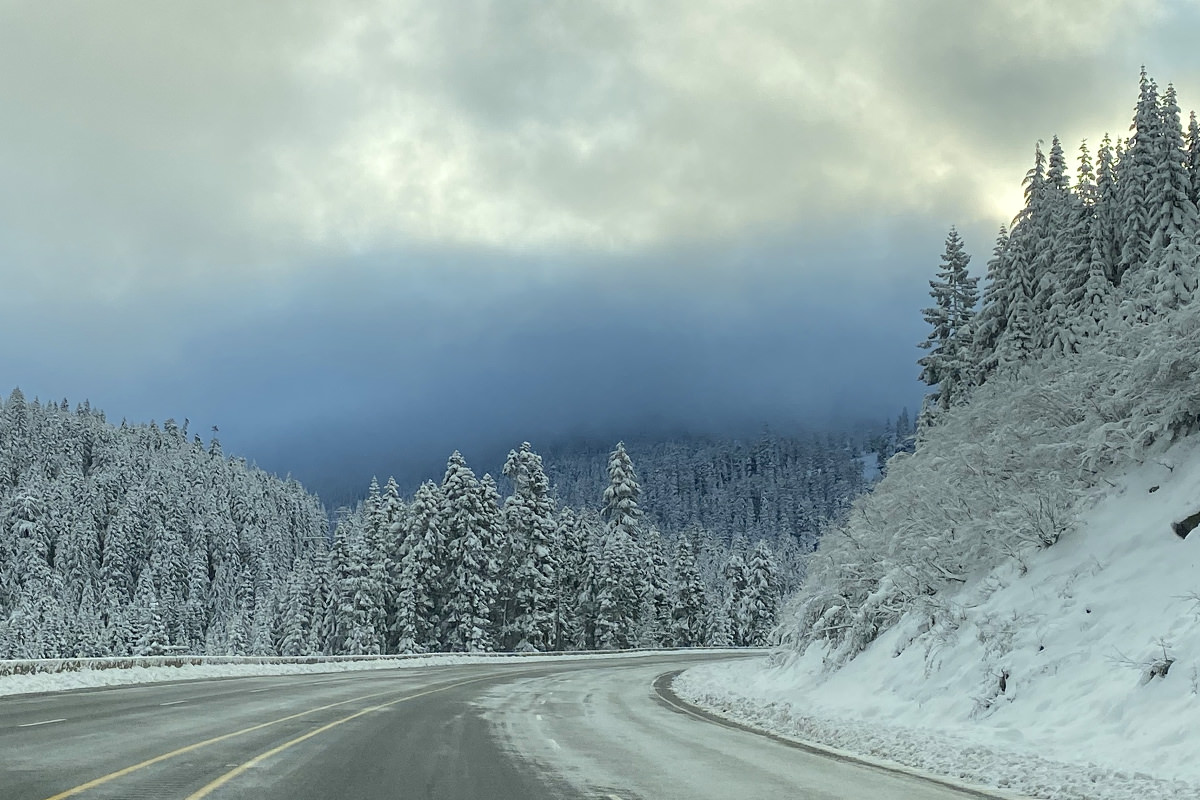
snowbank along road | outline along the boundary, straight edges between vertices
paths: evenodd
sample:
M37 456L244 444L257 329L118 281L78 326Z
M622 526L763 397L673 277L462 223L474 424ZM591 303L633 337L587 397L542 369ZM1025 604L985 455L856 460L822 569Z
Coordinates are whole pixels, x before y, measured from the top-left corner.
M937 800L986 796L914 777L824 756L752 733L715 724L677 705L654 684L661 675L717 656L679 655L530 664L478 665L342 674L238 678L0 698L0 799L14 800L145 798L191 800L231 798L329 799L406 798L486 799L585 798L624 800L668 798L875 798Z

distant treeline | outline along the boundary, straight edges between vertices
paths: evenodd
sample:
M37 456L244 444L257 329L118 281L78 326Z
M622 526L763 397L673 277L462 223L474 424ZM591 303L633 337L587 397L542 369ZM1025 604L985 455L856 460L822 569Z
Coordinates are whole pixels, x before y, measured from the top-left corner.
M915 430L906 412L884 426L863 426L857 433L782 435L765 429L758 437L749 440L711 437L682 437L665 440L639 439L627 444L638 465L648 517L663 531L707 529L725 543L766 540L782 551L798 547L803 553L813 549L824 527L843 518L852 501L868 487L872 473L893 453L909 446ZM596 507L599 497L594 488L606 478L604 452L596 447L552 447L545 459L559 501L578 508Z
M415 652L438 650L539 649L761 643L769 636L782 589L796 578L782 576L770 541L719 535L697 526L663 535L643 514L641 489L624 446L617 446L593 491L601 502L577 511L555 499L538 456L527 444L511 453L502 473L512 493L503 500L489 475L479 480L456 452L440 484L427 482L405 501L393 481L372 488L359 508L342 514L331 537L325 509L296 482L282 480L224 455L215 439L206 444L176 423L113 426L88 405L30 402L16 389L0 407L0 657L52 657L179 653L272 654ZM792 573L799 549L784 536L785 557Z

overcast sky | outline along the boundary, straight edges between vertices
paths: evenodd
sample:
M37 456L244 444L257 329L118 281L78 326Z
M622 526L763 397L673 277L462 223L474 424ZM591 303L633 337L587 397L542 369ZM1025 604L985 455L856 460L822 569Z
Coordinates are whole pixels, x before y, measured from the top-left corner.
M1142 63L1160 83L1175 82L1184 111L1200 105L1197 4L1180 0L955 0L542 2L23 2L0 0L0 377L32 396L90 400L118 421L191 417L193 429L219 425L226 449L324 488L435 465L456 446L494 472L494 454L529 438L537 445L580 433L609 439L655 431L723 432L889 416L920 399L915 362L927 289L949 225L958 224L981 272L997 228L1015 214L1035 141L1059 133L1073 152L1080 139L1127 133Z

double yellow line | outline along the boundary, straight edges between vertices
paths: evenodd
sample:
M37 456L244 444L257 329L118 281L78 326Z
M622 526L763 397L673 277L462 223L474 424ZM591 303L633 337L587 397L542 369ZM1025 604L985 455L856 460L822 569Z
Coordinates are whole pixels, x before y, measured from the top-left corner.
M217 743L322 711L389 694L385 691L372 693L325 705L238 730L188 745L105 775L51 796L45 800L63 800L186 753ZM494 676L490 675L457 682L411 694L369 707L329 723L266 751L224 774L189 795L185 800L200 800L243 773L295 745L345 723L372 712L414 699L485 680Z

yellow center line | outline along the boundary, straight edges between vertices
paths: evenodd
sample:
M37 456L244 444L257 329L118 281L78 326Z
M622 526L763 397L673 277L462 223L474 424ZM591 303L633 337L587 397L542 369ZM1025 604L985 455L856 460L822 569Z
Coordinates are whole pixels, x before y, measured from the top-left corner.
M487 679L486 677L480 677L420 692L363 709L355 713L329 723L264 752L215 779L187 797L185 800L202 800L214 791L240 775L282 752L294 746L333 728L367 714L413 699Z
M392 690L372 693L321 706L191 744L110 773L46 798L46 800L63 800L154 765L210 745L322 711L392 693ZM426 694L451 688L462 684L458 683L421 693ZM421 695L413 695L394 702L399 702Z

